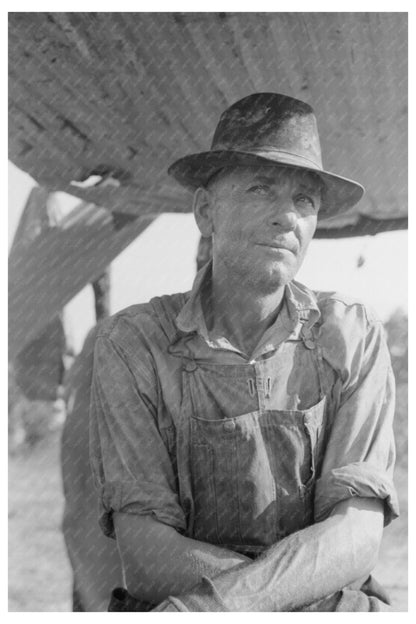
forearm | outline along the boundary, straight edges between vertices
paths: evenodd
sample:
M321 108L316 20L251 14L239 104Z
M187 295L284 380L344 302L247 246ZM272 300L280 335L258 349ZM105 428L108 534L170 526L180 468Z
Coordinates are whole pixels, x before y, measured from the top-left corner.
M136 517L126 514L115 514L115 524L119 547L129 593L140 600L156 604L160 603L170 595L180 595L190 590L205 576L212 578L222 572L251 561L245 556L214 545L194 540L181 535L171 527L162 524L148 517Z
M289 536L272 547L258 560L234 570L221 573L210 582L204 581L185 596L180 596L174 603L182 610L197 611L286 611L295 610L322 598L338 590L370 572L375 564L378 544L381 536L383 518L377 501L364 502L357 498L338 505L340 512L333 515L326 520Z
M228 571L232 569L238 569L247 562L251 560L243 556L210 544L196 541L179 535L179 540L173 542L160 563L155 576L153 574L144 576L140 581L136 575L137 592L146 599L156 605L170 595L179 595L190 590L201 581L203 576L212 578L224 571ZM129 588L130 593L136 588Z

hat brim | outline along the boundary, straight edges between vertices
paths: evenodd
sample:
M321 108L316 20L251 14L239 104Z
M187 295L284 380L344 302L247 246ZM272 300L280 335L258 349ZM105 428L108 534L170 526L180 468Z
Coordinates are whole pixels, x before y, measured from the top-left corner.
M357 182L321 169L312 164L305 164L305 159L300 158L295 155L272 151L255 153L247 152L222 150L205 152L189 155L178 160L169 167L168 173L178 181L183 186L192 191L207 184L210 178L223 168L227 166L241 166L273 164L310 171L318 175L324 183L320 210L318 216L320 221L345 211L357 204L364 194L364 187Z

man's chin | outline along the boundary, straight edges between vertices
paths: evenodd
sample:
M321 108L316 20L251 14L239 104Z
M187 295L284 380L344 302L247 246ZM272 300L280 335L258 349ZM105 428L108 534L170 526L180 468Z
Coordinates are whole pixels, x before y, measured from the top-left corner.
M247 282L251 284L252 283L266 292L272 292L284 286L292 280L296 273L296 268L287 266L280 263L275 263L271 264L258 266L256 271L250 271Z
M264 268L264 272L267 277L272 281L277 280L282 282L287 283L292 280L297 270L297 263L295 262L295 258L296 257L292 256L293 262L288 261L286 262L280 262L276 261L272 263L267 264Z

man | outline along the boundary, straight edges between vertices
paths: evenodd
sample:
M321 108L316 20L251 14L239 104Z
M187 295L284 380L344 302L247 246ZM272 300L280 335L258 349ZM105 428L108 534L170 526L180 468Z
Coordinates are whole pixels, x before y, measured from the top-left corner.
M250 95L232 106L221 116L210 151L181 158L169 171L182 184L194 191L194 214L203 237L213 237L212 260L198 274L191 293L154 298L149 304L133 306L104 322L98 333L91 407L91 460L101 499L100 523L107 535L116 536L129 594L116 594L135 610L178 611L374 611L388 609L386 596L369 575L376 562L383 526L397 515L397 500L391 479L394 461L392 429L394 384L381 324L360 304L333 293L315 293L294 281L319 219L348 209L362 197L361 185L323 170L315 118L309 105L281 94L263 93Z

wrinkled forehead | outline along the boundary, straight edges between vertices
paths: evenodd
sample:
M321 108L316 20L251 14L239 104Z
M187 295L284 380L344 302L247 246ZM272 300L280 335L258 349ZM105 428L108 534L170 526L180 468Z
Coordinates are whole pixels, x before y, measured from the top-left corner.
M319 193L323 190L324 184L319 174L305 169L271 164L271 165L232 166L223 168L214 174L207 183L207 188L216 185L231 183L244 185L245 184L257 180L261 182L275 185L298 184L308 188L310 191Z

